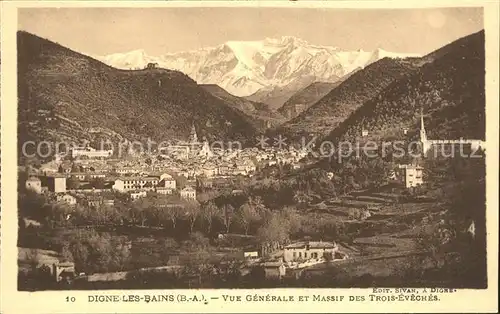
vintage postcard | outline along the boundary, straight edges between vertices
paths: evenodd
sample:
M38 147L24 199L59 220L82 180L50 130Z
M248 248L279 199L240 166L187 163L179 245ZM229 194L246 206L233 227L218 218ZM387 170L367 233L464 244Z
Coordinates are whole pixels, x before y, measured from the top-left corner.
M7 1L1 3L1 199L1 313L66 313L267 312L497 312L498 295L498 42L499 2L493 1L296 1L103 1Z

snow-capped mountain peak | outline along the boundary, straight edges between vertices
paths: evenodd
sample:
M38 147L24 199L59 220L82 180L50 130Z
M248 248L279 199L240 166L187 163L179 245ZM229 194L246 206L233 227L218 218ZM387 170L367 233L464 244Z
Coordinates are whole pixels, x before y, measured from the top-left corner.
M150 62L156 62L161 67L178 70L186 74L201 84L217 84L231 93L238 96L247 96L264 87L268 88L287 85L304 77L313 77L320 81L334 81L355 70L385 57L394 58L418 56L414 54L404 54L389 52L379 48L373 51L365 51L361 49L354 51L347 51L334 47L314 45L310 44L304 40L293 36L283 36L279 38L268 38L258 41L236 41L232 40L218 46L205 48L186 52L168 53L156 57L150 56L142 49L135 50L127 53L118 53L96 58L111 66L124 69L136 69L143 68Z

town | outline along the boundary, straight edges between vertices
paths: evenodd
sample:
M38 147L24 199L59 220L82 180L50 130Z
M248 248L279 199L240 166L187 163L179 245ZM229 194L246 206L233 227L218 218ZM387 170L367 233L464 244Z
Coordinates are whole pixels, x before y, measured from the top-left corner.
M188 140L167 148L173 154L136 154L122 159L114 158L111 150L100 150L90 147L74 147L68 156L55 156L53 160L42 165L38 169L28 168L24 170L27 177L24 186L27 192L43 196L48 203L59 204L64 208L59 226L81 226L90 223L96 226L114 225L119 227L130 226L153 227L164 229L167 221L171 221L170 228L176 228L177 221L188 220L191 232L202 216L210 224L218 216L224 228L217 234L212 234L209 225L208 234L219 243L225 243L233 250L232 255L241 261L238 267L255 276L256 269L262 269L264 278L284 278L287 273L301 274L296 272L334 261L344 261L359 253L344 243L341 247L333 237L326 240L307 237L293 241L271 235L268 240L254 239L248 233L249 228L267 214L261 212L263 205L259 199L246 201L238 210L239 216L234 215L235 210L228 204L217 210L213 200L222 197L236 198L249 192L245 189L252 177L275 167L287 166L290 171L297 171L306 166L304 161L307 154L306 150L268 148L262 149L254 148L211 151L207 142L199 142L194 125ZM420 163L397 164L386 172L386 181L395 183L403 189L414 191L424 184L424 169ZM106 276L76 271L74 262L55 262L48 268L57 282L72 283L75 278L87 281L107 281ZM371 206L348 211L349 217L365 220L377 214L378 209ZM113 212L117 210L133 211L141 206L159 211L148 217L139 213L125 215ZM150 269L160 269L175 273L181 267L169 260L169 265L155 266ZM420 144L425 147L427 140L424 121L421 117ZM233 220L243 227L244 233L230 233ZM38 228L41 224L34 220L24 219L25 228ZM327 172L325 177L333 182L335 177L333 172ZM301 195L308 200L305 206L313 206L309 195ZM89 211L86 223L82 217L82 211ZM300 190L294 197L301 204ZM127 272L123 272L118 278L124 279ZM361 136L367 136L367 131L363 130ZM126 245L131 249L131 241ZM142 217L134 221L137 215Z
M281 11L286 17L272 36L263 28L253 28L254 36L215 15L219 8L206 11L225 32L184 23L193 19L167 19L163 13L144 23L128 23L128 19L144 18L143 11L125 15L118 30L133 24L132 36L118 36L105 26L93 34L101 47L95 47L85 32L93 23L77 13L63 26L72 34L71 41L32 22L36 14L21 16L17 36L18 91L17 122L17 197L18 289L23 291L119 289L349 288L486 287L486 157L490 143L485 141L485 34L481 17L470 27L442 33L429 28L425 17L420 22L428 38L435 36L433 43L417 43L405 32L393 32L408 26L401 9L391 19L366 16L381 24L376 35L371 26L353 34L350 30L370 24L349 24L349 36L317 37L324 24L293 31L298 16ZM356 18L368 12L331 10L313 11L325 18L310 19L310 23L333 23L353 12ZM151 25L169 31L169 36L159 36L143 25ZM185 41L172 38L182 30ZM251 12L268 12L265 7Z

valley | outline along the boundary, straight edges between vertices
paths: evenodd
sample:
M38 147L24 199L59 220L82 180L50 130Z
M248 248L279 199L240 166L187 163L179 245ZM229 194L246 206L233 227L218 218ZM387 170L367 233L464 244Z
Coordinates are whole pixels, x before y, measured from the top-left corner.
M428 286L482 288L486 287L485 164L484 30L458 39L422 57L392 53L379 49L369 52L312 45L293 36L258 41L230 41L216 47L152 58L143 51L93 58L27 32L18 32L19 227L18 286L20 290L97 289L261 288L291 287L330 288L354 288L378 286L405 287ZM366 144L337 160L331 156L313 154L325 143L376 144L370 156ZM479 157L443 154L432 158L427 151L455 151L459 138ZM401 155L394 151L384 154L377 145L384 141L407 144ZM25 154L28 141L38 148L41 142L49 143L46 154ZM311 147L300 147L303 138L315 138ZM61 143L67 148L62 153L54 150ZM410 144L423 149L415 155ZM164 145L145 145L153 141Z

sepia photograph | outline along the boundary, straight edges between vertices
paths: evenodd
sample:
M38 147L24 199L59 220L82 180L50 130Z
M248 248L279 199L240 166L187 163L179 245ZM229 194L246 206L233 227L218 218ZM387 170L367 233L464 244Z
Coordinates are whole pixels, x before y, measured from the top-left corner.
M229 7L182 7L18 8L16 37L17 61L17 291L157 289L378 288L433 288L437 292L488 288L486 210L486 157L499 148L486 143L485 34L484 7L366 8L233 6Z

